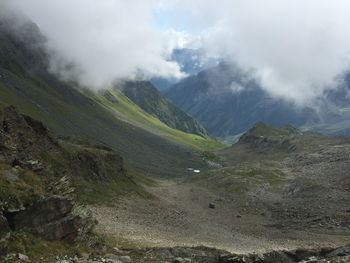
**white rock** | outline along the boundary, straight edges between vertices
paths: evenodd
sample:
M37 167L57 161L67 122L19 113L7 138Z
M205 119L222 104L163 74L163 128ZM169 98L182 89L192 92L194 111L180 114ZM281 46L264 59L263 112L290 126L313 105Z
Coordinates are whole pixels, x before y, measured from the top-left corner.
M19 252L17 256L19 260L26 262L31 262L29 259L29 257L23 254L20 253Z

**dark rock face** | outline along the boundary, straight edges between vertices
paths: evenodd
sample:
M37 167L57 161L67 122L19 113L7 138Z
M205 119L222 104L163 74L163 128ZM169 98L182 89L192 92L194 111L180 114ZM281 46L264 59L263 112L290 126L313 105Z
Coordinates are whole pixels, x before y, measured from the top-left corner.
M82 223L82 218L71 214L74 205L73 202L62 197L58 196L53 196L48 198L40 200L25 210L18 212L13 215L11 224L13 225L14 229L21 229L30 231L47 240L57 240L66 239L70 241L74 241L78 237Z
M85 227L85 232L91 231L95 224L89 224L89 227L86 227L89 220L80 215L73 213L74 204L72 201L60 196L50 196L52 197L45 198L38 201L29 207L22 211L7 213L7 219L12 229L17 230L25 230L33 233L47 240L60 240L64 239L70 241L75 241L78 237L81 231L81 229Z
M15 228L32 228L41 227L41 226L62 218L66 216L73 208L73 202L66 199L58 196L54 196L40 200L34 204L30 207L23 211L16 213L14 217L14 222Z
M10 232L10 228L7 221L5 217L0 214L0 241L4 239L8 236Z
M32 229L33 232L44 239L49 240L60 240L64 239L68 241L73 242L77 240L82 222L81 218L74 216L70 215L59 220L54 221L45 225L36 227Z

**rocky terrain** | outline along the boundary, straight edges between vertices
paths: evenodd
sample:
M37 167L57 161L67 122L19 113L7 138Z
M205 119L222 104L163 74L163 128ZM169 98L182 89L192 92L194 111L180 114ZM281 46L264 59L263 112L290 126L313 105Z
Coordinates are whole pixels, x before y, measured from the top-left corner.
M349 262L350 248L345 246L349 239L349 172L350 141L346 138L330 138L310 133L303 133L291 127L277 128L259 124L242 136L237 144L219 152L217 159L225 166L197 175L188 174L185 178L176 180L159 180L155 183L143 186L126 170L122 157L104 146L92 145L77 139L57 140L42 123L19 113L12 105L1 110L0 141L1 152L0 173L1 226L0 259L6 262L144 262ZM115 184L130 189L129 195L109 196L109 191L118 192L118 188L108 189ZM99 184L107 197L118 202L108 203L105 199L91 201L91 197L98 199L98 188ZM86 202L91 203L89 207L83 206Z

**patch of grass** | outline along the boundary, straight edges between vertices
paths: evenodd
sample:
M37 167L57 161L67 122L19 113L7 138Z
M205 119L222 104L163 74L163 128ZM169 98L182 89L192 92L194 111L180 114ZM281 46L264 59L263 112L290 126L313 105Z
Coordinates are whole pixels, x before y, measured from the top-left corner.
M152 198L152 195L145 190L143 186L154 186L156 182L138 173L132 171L128 171L128 177L122 178L112 178L111 180L104 182L99 182L89 181L82 178L74 178L73 183L77 190L77 196L79 201L83 203L92 204L113 206L117 202L119 198L124 197L128 195L136 195L140 196L144 198Z
M88 181L83 179L74 178L74 184L76 187L79 201L84 203L91 204L95 204L112 205L122 196L124 197L131 194L137 194L145 197L149 197L146 191L143 191L141 187L136 184L131 183L129 180L112 180L108 182L102 182L96 183Z
M287 125L282 127L275 127L262 123L258 123L253 127L252 131L253 131L255 136L259 136L271 138L281 138L286 139L290 137L292 137L299 134L299 131L295 128L291 126Z
M63 241L46 241L25 232L12 232L10 237L7 242L0 245L1 252L12 253L19 253L27 255L32 262L41 262L45 263L56 262L55 257L67 255L69 257L73 257L79 253L90 251L94 249L84 247L84 246L76 244L69 244ZM9 262L18 262L16 259Z
M29 204L40 197L46 195L46 192L44 188L44 185L40 178L31 171L22 169L18 169L14 170L7 165L0 165L0 205L7 208L18 207ZM9 180L9 177L14 178Z
M220 157L213 152L207 151L205 151L201 153L201 157L205 160L213 162L219 162L221 161Z

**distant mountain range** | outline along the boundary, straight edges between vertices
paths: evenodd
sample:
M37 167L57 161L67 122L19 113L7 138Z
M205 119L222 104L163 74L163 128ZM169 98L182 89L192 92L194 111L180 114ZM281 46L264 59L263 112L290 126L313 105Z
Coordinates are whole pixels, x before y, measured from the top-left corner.
M255 123L260 121L279 126L289 124L296 126L300 126L311 121L317 121L317 115L311 108L297 109L287 102L273 98L259 86L259 85L249 74L244 72L234 65L221 63L217 66L203 71L195 75L189 77L174 85L165 92L166 96L181 108L199 120L208 130L213 136L224 137L241 133L253 126Z

